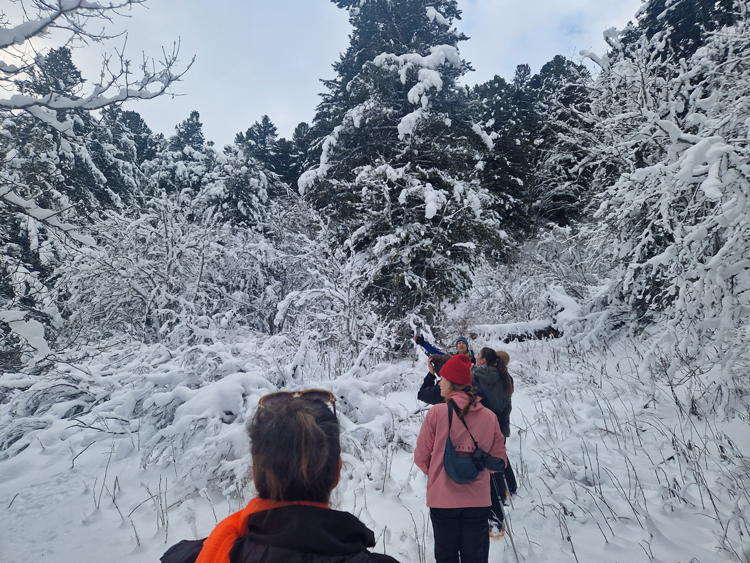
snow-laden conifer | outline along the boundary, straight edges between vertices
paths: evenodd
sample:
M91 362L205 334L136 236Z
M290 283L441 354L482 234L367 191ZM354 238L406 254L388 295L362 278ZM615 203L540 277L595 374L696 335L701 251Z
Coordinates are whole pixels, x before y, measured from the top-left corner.
M596 217L602 221L594 237L611 237L615 244L614 258L619 266L611 294L613 305L620 301L632 312L632 320L644 327L654 322L668 323L644 367L659 365L670 382L685 370L694 376L687 379L697 389L712 388L715 383L725 390L735 387L730 378L746 370L750 313L750 230L750 173L748 145L748 121L750 117L750 30L747 7L737 2L733 14L737 23L712 32L704 30L701 44L688 59L679 58L666 39L677 32L668 28L650 36L637 28L627 30L623 35L610 35L611 52L604 64L593 112L600 120L598 127L622 175L602 195ZM718 375L702 375L702 371L713 365L719 365Z
M396 317L415 311L431 315L442 300L453 300L470 286L470 268L486 248L503 245L501 227L491 205L492 196L478 179L481 148L486 140L482 128L474 122L468 91L456 82L469 68L458 52L457 43L466 38L452 27L459 14L455 1L429 2L415 0L398 3L376 0L360 3L336 2L349 10L353 30L350 47L335 66L338 77L326 83L329 89L318 109L312 132L317 132L319 159L299 180L300 191L331 222L332 234L341 246L340 259L367 264L365 292L383 314Z

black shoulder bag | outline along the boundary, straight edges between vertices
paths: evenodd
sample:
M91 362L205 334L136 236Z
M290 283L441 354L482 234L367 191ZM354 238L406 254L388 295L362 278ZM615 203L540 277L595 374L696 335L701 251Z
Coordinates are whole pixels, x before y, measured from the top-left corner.
M480 472L486 469L494 471L503 471L505 466L504 461L482 450L474 438L464 420L459 417L475 445L475 449L470 457L462 457L456 451L450 437L453 411L455 410L458 416L459 409L452 399L448 404L448 418L449 426L444 455L444 466L447 476L452 480L458 483L468 483L476 479Z

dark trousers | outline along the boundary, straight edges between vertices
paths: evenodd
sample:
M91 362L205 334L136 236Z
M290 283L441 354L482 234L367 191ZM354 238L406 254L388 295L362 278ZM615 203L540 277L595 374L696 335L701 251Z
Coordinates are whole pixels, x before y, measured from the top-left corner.
M501 504L506 495L505 483L503 479L503 475L498 473L492 473L490 482L491 488L492 517L499 522L503 522L503 510ZM516 479L511 465L509 464L505 467L504 476L507 481L511 494L515 494L517 487Z
M512 495L515 495L517 491L517 483L515 475L511 465L510 466L510 462L505 469L504 473L506 481L507 481L509 490Z
M437 563L487 563L489 552L489 527L490 507L473 507L469 508L430 508L430 512L435 540L435 558Z

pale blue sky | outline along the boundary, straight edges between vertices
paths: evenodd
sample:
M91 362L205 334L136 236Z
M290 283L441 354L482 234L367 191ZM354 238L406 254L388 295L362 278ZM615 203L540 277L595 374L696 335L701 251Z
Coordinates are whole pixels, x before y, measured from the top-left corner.
M197 62L174 90L184 96L141 102L129 106L142 114L152 129L167 135L194 109L200 111L206 137L221 146L232 141L236 132L243 131L264 114L269 114L283 136L290 136L297 123L312 120L322 87L319 78L333 78L332 64L348 44L349 27L347 14L328 0L224 0L217 2L196 2L192 0L149 0L144 7L133 8L130 19L117 21L118 28L129 30L127 53L135 61L140 59L140 51L157 56L163 46L171 48L172 41L180 40L182 57L186 63L194 53ZM601 33L611 26L623 28L641 4L641 0L458 0L463 16L457 27L472 39L460 45L461 54L476 70L464 78L468 84L486 81L496 74L510 79L517 64L528 63L534 73L557 53L573 58L582 47L600 53L606 49ZM85 77L96 72L89 49L87 58L78 54Z

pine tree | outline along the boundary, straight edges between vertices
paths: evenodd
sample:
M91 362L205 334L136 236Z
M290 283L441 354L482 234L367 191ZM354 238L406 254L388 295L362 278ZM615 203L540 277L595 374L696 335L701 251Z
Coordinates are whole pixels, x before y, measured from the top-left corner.
M39 58L37 65L29 69L27 78L16 81L16 85L21 93L29 93L39 96L61 95L73 100L79 99L84 81L80 72L72 61L70 48L62 47L58 49L52 49L44 56Z
M269 197L274 199L286 197L289 185L295 185L302 171L302 158L294 142L278 136L276 127L268 116L264 114L260 121L256 121L245 133L238 133L235 137L235 144L240 147L245 155L254 159L268 172L274 174L279 181L274 180L269 185ZM285 187L279 182L286 183Z
M102 125L111 132L113 142L130 155L128 159L138 165L155 157L158 143L153 133L143 119L137 112L130 110L123 110L119 107L105 108L102 114Z
M459 56L457 44L466 38L452 27L459 14L455 0L432 3L416 0L401 2L376 0L365 3L338 1L339 6L348 8L354 29L350 46L336 65L337 78L326 83L329 90L318 109L313 127L313 152L319 152L318 166L302 175L298 184L305 195L330 222L345 256L369 263L365 292L385 314L398 317L415 310L430 314L430 304L458 297L470 284L470 269L486 246L502 245L497 216L486 208L492 199L477 179L476 168L487 135L473 122L472 104L467 90L457 84L457 79L470 68Z
M488 188L494 197L496 209L505 230L520 242L532 232L530 210L534 171L533 166L537 125L533 94L529 87L530 69L529 65L518 65L513 82L509 83L497 75L487 83L473 87L472 95L477 100L476 119L486 130L491 141L484 152L480 173L482 184ZM496 253L496 257L503 257L503 253Z
M750 282L747 265L750 261L750 206L749 153L746 133L750 115L750 11L739 1L725 17L735 23L714 33L701 33L698 43L666 41L672 28L654 34L649 21L608 39L613 48L595 85L592 113L597 118L596 131L601 137L601 147L611 146L610 154L618 159L619 174L597 198L599 226L587 235L594 245L604 240L613 244L613 282L609 297L613 307L620 307L642 327L656 321L669 321L658 344L666 348L667 375L677 373L680 361L690 359L692 373L698 372L695 366L720 362L723 377L747 369L735 360L750 349L747 311ZM683 56L687 47L694 52L687 60ZM722 22L722 13L714 12L712 18ZM649 361L656 361L656 350Z
M162 192L170 194L190 190L196 193L200 190L207 172L215 166L215 151L207 146L203 133L199 112L192 111L187 119L175 126L175 135L167 139L162 139L158 145L154 158L143 163L142 167L145 172L155 184L155 194Z
M593 195L593 178L599 162L597 155L597 143L593 134L594 120L590 115L591 97L589 92L591 81L588 69L558 55L543 66L539 73L530 80L530 87L534 94L534 108L538 125L533 142L534 149L533 164L532 199L534 203L533 212L538 220L549 221L561 226L565 226L581 218Z
M182 152L187 147L195 151L199 151L203 149L205 144L205 140L202 129L203 125L200 121L200 112L193 110L188 118L175 127L176 134L169 139L169 149L175 152Z
M282 198L288 191L278 176L256 158L246 144L227 145L222 151L218 151L211 142L205 142L198 113L193 111L189 118L176 127L176 135L170 139L162 140L154 158L143 163L141 167L150 180L154 196L160 197L164 194L197 200L189 212L200 214L207 213L229 223L261 232L266 230L267 221L273 214L268 204L271 199ZM183 150L173 150L182 145Z
M277 134L277 128L270 119L268 115L263 115L260 121L256 121L245 133L238 133L235 138L235 143L239 145L251 155L266 166L270 168L273 160L276 154Z

